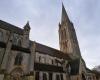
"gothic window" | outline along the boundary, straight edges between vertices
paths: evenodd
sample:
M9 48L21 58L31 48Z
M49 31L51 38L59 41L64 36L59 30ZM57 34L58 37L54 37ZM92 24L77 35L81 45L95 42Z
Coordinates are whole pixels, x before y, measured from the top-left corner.
M3 33L4 32L0 31L0 41L3 41Z
M13 44L20 46L21 46L21 39L18 34L14 34L13 37Z
M54 60L52 60L52 64L54 64Z
M58 75L56 75L56 80L60 80L60 76Z
M53 64L52 61L52 59L51 58L47 58L48 62L48 64Z
M4 53L4 49L1 48L0 51L0 66L3 58Z
M63 80L63 74L59 75L61 76L61 80Z
M85 77L84 73L83 75L82 73L82 80L86 80ZM90 80L91 80L91 79L90 78Z
M13 34L13 42L12 40L13 44L16 44L17 42L17 38L18 40L17 34Z
M35 75L35 80L39 80L39 72L36 72Z
M41 56L39 56L39 63L41 60Z
M45 72L43 75L43 80L47 80L47 76Z
M66 39L66 30L64 28L64 32L63 34L65 41Z
M18 39L17 43L19 47L20 45L21 47L21 39Z
M21 65L22 61L23 58L21 54L18 54L15 58L15 63L13 64L17 65Z
M65 46L67 49L68 45L68 40L66 40L65 42Z
M52 73L49 73L49 80L52 80Z
M41 61L39 62L44 63L45 63L45 57L41 57Z
M68 72L70 75L71 71L71 66L69 64L68 68Z
M63 38L64 40L64 30L62 33Z
M61 33L61 39L63 39L63 30Z

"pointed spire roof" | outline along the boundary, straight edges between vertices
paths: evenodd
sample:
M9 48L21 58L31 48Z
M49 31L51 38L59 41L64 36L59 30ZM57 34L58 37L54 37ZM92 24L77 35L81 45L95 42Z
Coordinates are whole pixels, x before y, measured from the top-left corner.
M61 19L61 23L66 21L70 21L65 8L63 2L62 3L62 14Z
M27 21L26 26L25 24L24 29L30 29L29 21Z

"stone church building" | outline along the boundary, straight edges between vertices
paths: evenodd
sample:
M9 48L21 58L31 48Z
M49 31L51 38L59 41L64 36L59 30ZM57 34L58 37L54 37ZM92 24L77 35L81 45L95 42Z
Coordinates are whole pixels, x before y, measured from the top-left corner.
M22 28L24 29L15 26L4 21L0 20L0 80L100 80L96 78L96 74L91 71L91 70L87 68L85 62L82 57L81 54L75 30L72 22L70 21L66 11L63 4L62 5L62 12L61 21L59 24L59 38L60 50L57 50L53 48L47 46L34 41L31 41L29 38L30 31L31 29L28 21L24 27Z

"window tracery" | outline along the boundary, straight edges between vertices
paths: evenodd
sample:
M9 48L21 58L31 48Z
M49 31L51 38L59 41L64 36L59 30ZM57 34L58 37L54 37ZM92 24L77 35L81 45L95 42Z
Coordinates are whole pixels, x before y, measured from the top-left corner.
M17 65L21 65L23 57L21 54L18 54L15 58L15 63L13 64Z
M21 39L20 35L16 34L14 34L13 37L13 44L16 45L21 46Z

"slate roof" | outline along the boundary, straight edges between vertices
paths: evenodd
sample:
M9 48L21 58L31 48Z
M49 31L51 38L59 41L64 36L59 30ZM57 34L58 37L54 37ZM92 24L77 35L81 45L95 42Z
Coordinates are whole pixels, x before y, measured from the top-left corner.
M100 72L95 70L92 70L93 73L98 77L100 77Z
M36 50L37 52L41 52L43 54L47 54L54 57L58 57L58 58L70 60L71 58L67 55L69 54L66 54L58 50L44 45L36 42Z
M69 62L69 64L71 68L70 75L77 75L79 72L80 60L81 59L75 59L77 60L73 60Z
M89 73L93 73L92 70L91 70L88 68L86 68L86 71Z
M23 29L20 28L8 23L4 21L0 20L0 28L7 30L10 30L8 31L13 32L19 34L23 34Z
M100 72L95 70L91 70L88 68L86 68L86 69L88 73L92 73L96 75L96 77L100 77Z

